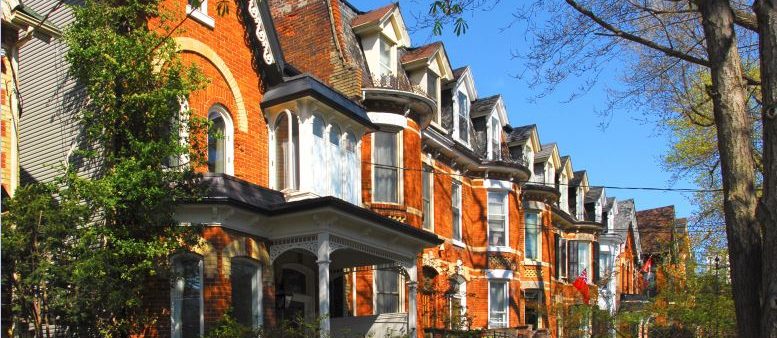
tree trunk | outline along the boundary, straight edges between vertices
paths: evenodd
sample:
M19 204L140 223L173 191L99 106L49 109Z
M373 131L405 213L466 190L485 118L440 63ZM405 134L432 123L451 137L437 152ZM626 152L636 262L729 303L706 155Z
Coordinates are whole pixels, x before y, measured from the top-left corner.
M756 217L755 173L751 145L751 122L746 112L745 88L734 28L734 16L728 0L698 0L707 46L711 74L714 117L716 123L721 166L724 197L724 215L726 224L732 280L738 332L740 337L756 338L760 336L760 308L758 292L762 283L761 270L761 229Z
M754 7L757 16L759 31L759 37L762 102L764 180L763 181L763 192L758 208L758 216L763 228L763 271L761 298L761 338L777 338L777 260L775 256L777 252L777 82L777 0L760 0L755 2Z

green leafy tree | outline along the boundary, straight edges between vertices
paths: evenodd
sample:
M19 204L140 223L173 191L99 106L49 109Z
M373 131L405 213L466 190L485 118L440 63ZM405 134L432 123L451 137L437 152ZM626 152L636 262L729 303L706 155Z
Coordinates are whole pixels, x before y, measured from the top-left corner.
M167 34L174 26L168 25L169 13L162 12L159 0L87 0L82 5L72 7L75 19L65 35L69 50L66 56L72 74L82 86L85 103L77 113L77 125L81 132L80 145L75 153L77 160L65 168L57 182L36 184L22 188L10 204L9 226L3 226L3 261L9 263L11 270L4 269L4 285L11 285L16 326L19 330L32 323L37 336L43 336L47 329L66 330L73 335L91 337L125 337L146 327L157 318L145 303L151 286L169 274L168 255L195 243L198 232L192 227L178 227L173 218L176 203L200 193L194 169L203 162L202 141L208 122L193 115L180 104L194 90L200 87L204 80L196 68L186 66L180 61L175 43Z

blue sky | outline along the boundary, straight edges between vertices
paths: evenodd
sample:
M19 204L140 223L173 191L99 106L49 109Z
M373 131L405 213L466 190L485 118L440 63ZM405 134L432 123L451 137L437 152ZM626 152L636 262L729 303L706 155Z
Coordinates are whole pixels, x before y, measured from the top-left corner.
M513 27L503 30L511 21L511 14L516 4L512 1L501 1L493 10L466 17L470 28L463 36L455 36L449 28L443 36L432 36L430 29L411 32L411 40L416 47L436 40L443 40L453 68L469 65L472 69L479 96L483 97L501 93L505 100L511 125L537 124L541 143L557 142L562 155L570 154L575 170L587 169L591 185L642 187L667 187L682 188L695 187L688 181L671 182L671 174L662 168L661 157L668 148L668 136L653 124L642 122L645 112L636 107L633 111L621 111L603 118L597 110L604 108L606 100L605 87L601 85L569 103L564 102L581 83L572 79L557 88L554 94L532 103L530 99L538 94L523 80L511 76L524 69L522 60L511 58L511 51L525 51L528 46L521 27ZM687 195L674 192L662 192L608 189L607 194L622 199L634 198L638 210L675 204L678 217L688 217L695 209ZM415 27L414 13L426 13L429 0L412 0L399 2L408 27ZM361 0L349 0L358 8L365 11L385 5L389 1ZM611 74L604 75L600 82L617 88L619 75L617 71L620 65L616 63L611 65ZM599 127L602 122L610 123L606 129Z

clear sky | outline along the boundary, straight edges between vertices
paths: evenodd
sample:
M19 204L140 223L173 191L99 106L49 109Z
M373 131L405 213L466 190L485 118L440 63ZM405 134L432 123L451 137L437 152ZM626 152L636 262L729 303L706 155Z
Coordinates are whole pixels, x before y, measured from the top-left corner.
M453 68L470 65L473 72L475 83L480 97L503 94L511 126L537 124L541 143L557 142L562 155L571 155L574 170L588 170L590 185L638 187L694 188L693 183L686 181L671 182L671 176L662 166L661 158L668 149L668 136L653 124L643 122L644 111L637 107L630 111L620 111L604 118L598 111L605 107L607 87L618 86L617 62L611 66L612 73L603 75L601 83L607 83L568 103L564 103L573 90L582 84L572 78L558 88L554 94L533 102L529 100L539 93L528 86L526 81L512 76L524 69L522 60L512 58L512 51L525 51L528 46L521 27L504 28L511 23L515 1L501 1L494 9L466 16L470 28L463 36L455 36L449 28L443 36L432 36L431 30L411 31L412 44L417 46L438 40L443 41ZM607 189L607 195L616 197L620 200L634 198L638 210L675 204L678 217L688 217L695 209L689 195L682 193ZM399 1L407 27L416 27L414 14L427 13L430 0ZM386 5L390 0L349 0L359 9L365 11ZM609 123L606 129L599 126L604 122Z

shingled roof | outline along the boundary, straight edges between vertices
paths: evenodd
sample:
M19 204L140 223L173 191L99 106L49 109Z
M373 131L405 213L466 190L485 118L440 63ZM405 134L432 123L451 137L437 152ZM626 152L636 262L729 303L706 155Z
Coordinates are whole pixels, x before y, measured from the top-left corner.
M507 136L507 143L519 142L520 143L524 141L529 139L533 130L537 128L536 124L527 125L518 127L514 127Z
M443 46L441 42L437 41L426 45L412 48L408 48L402 56L400 61L404 64L412 62L418 60L427 59L431 57Z
M535 154L535 158L534 159L535 163L539 163L544 162L550 158L552 154L552 151L556 144L555 142L551 143L541 145L541 147L540 151Z
M501 97L498 93L497 95L490 96L485 98L481 98L473 102L471 107L470 114L472 118L483 116L489 114L494 108Z
M586 174L586 170L581 170L573 172L573 176L571 180L570 181L570 186L578 186L580 185L583 178Z
M677 225L674 205L639 211L636 214L637 222L639 226L640 240L641 249L644 254L660 254L669 250L669 244L672 239L672 232Z
M594 203L599 199L604 191L604 187L598 186L592 186L594 187L590 187L589 191L586 193L585 198L585 202L586 204L590 203Z
M351 27L357 27L366 24L376 22L381 20L391 11L398 6L398 3L392 3L390 4L359 15L354 18L351 22Z

